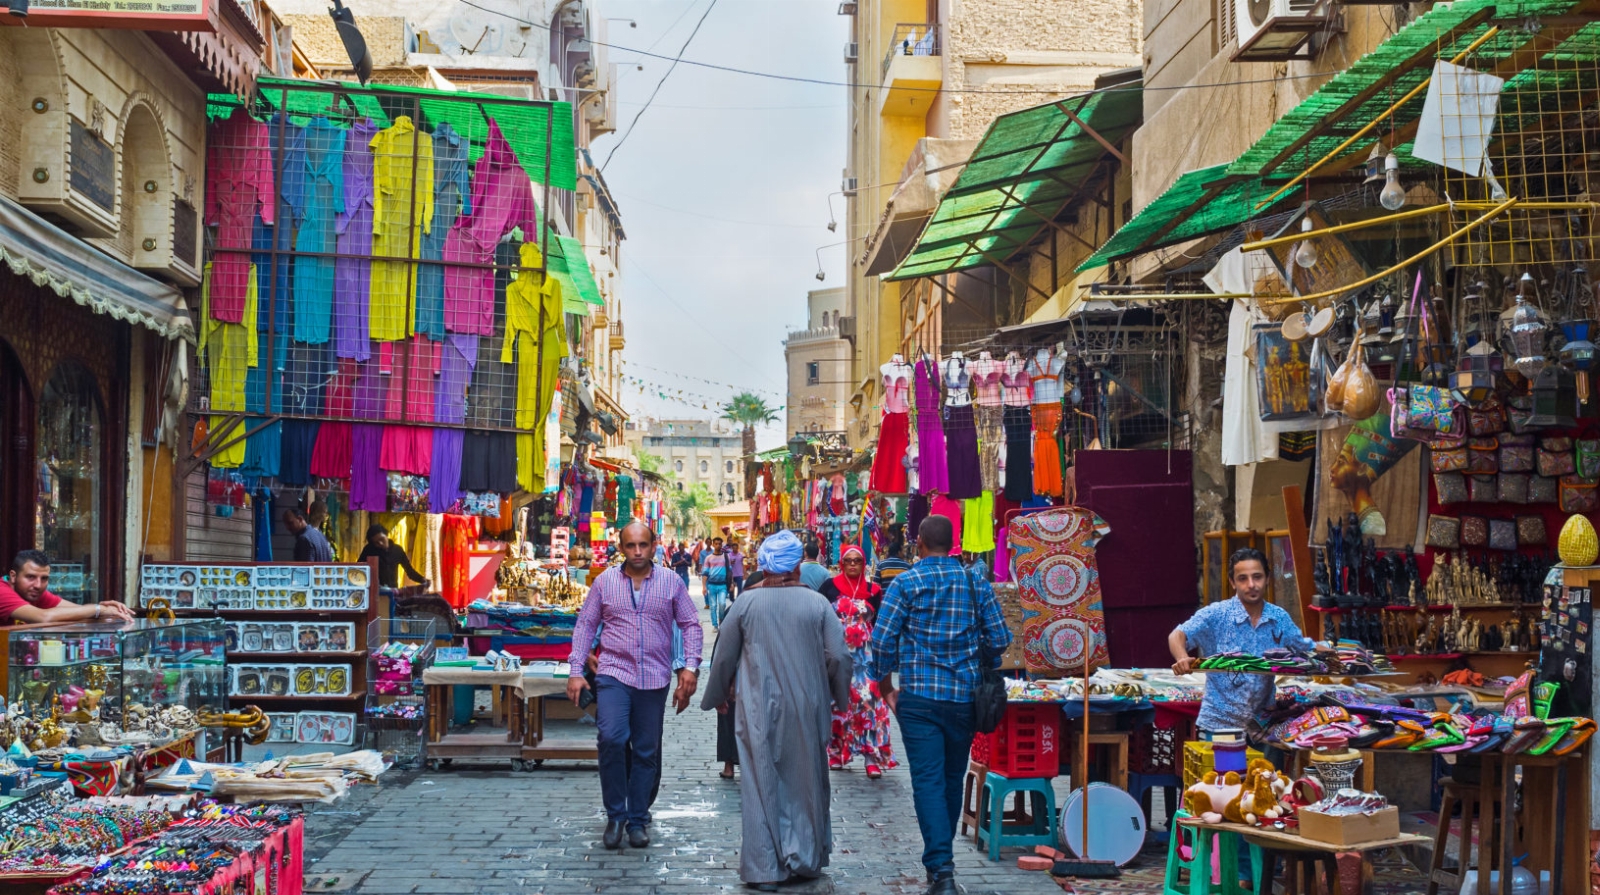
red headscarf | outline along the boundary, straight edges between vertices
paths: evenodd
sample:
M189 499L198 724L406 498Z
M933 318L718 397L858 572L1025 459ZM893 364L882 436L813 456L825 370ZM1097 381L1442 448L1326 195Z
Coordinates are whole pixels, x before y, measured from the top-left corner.
M862 576L856 579L849 578L843 571L832 579L841 596L859 600L871 601L875 606L882 589L866 575L864 568ZM854 556L865 560L864 554L860 547L848 544L841 552L841 569L844 559Z

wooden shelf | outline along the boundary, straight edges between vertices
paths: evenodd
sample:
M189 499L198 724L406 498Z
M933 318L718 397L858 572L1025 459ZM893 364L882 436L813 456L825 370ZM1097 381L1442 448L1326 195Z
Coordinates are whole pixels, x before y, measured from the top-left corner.
M228 651L227 655L229 663L244 662L271 663L275 662L294 663L305 660L353 660L366 658L367 650L358 651L297 651L289 652L239 651Z
M1443 653L1439 654L1385 654L1391 662L1414 661L1453 661L1463 657L1464 653Z

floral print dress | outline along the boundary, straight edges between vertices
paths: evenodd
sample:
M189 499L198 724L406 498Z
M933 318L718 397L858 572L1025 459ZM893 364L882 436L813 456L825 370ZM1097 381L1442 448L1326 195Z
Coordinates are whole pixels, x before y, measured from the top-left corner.
M873 604L867 599L877 587L865 578L852 582L840 576L829 583L824 594L834 597L834 606L844 628L845 639L854 664L850 706L845 712L834 711L832 721L833 730L828 749L829 766L848 766L859 754L869 769L886 770L895 766L890 739L891 712L880 696L878 683L870 678L867 671L871 658Z

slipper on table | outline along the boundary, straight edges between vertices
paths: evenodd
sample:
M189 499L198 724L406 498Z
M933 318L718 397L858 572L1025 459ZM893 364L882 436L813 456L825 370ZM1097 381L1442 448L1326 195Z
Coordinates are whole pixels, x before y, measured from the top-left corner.
M1572 726L1565 737L1552 751L1555 755L1568 755L1586 743L1594 734L1597 728L1595 720L1580 717Z
M1530 716L1516 720L1513 733L1502 748L1503 752L1507 754L1516 754L1525 752L1533 746L1538 744L1543 738L1545 722L1541 719Z
M1537 743L1527 749L1528 754L1537 756L1546 754L1560 743L1568 734L1576 723L1577 719L1573 718L1546 719L1544 735Z

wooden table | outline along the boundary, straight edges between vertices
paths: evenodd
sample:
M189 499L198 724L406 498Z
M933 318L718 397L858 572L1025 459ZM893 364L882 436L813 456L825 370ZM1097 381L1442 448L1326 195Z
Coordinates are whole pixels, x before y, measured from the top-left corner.
M1178 823L1205 832L1238 834L1251 844L1261 847L1265 853L1264 864L1270 869L1278 857L1286 858L1285 894L1290 895L1312 895L1317 892L1317 865L1321 864L1327 892L1337 895L1360 895L1372 889L1372 873L1368 853L1388 848L1427 844L1430 840L1425 836L1403 833L1394 838L1348 845L1341 845L1303 838L1298 833L1252 827L1240 824L1226 823L1211 824L1183 818ZM1259 895L1270 895L1272 889L1271 870L1258 882Z
M538 765L547 759L598 761L597 739L593 737L547 740L544 731L546 697L565 699L568 678L526 675L523 680L522 694L526 702L527 733L521 755L522 759Z
M524 743L527 737L526 704L522 695L523 677L520 671L492 672L458 668L431 667L423 671L426 706L426 755L430 768L457 758L509 759L516 768L522 767ZM487 686L495 689L493 729L479 733L450 733L453 714L453 689L457 686Z

